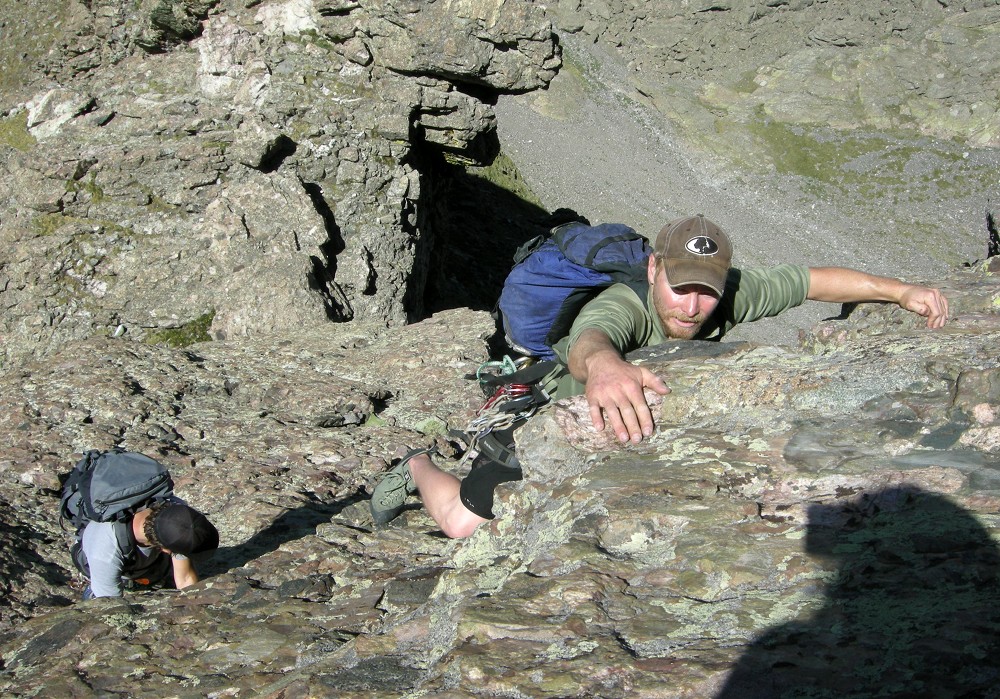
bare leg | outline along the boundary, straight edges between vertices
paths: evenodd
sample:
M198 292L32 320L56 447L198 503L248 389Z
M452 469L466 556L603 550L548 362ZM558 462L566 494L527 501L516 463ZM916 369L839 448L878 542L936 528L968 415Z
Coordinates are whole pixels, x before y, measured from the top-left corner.
M417 487L426 508L431 516L441 528L445 535L451 538L466 538L482 523L488 521L466 508L460 499L460 481L453 475L438 468L425 453L412 458L409 462L409 469L414 483Z

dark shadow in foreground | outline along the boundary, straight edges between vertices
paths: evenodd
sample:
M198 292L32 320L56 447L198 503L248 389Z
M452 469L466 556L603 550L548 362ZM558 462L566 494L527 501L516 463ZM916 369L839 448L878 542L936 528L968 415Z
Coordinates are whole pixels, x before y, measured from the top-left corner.
M892 697L1000 698L1000 552L984 527L969 513L944 496L902 486L867 495L850 507L816 505L810 508L806 542L807 553L836 562L837 571L822 609L810 618L793 621L768 630L746 651L717 699Z
M213 557L198 565L198 571L203 579L242 567L261 557L278 549L281 545L315 533L317 525L328 522L345 508L365 497L359 494L344 500L332 503L324 503L317 501L306 503L297 508L286 511L267 527L242 544L236 546L220 547Z

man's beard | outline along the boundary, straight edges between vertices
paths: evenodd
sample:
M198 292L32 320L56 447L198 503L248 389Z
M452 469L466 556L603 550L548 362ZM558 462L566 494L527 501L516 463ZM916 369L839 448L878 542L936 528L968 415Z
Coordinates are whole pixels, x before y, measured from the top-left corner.
M655 294L653 296L654 306L660 321L663 330L667 337L674 339L689 340L694 338L698 333L709 316L703 313L699 313L692 317L673 309L666 309ZM680 327L667 323L671 319L694 324L690 326Z

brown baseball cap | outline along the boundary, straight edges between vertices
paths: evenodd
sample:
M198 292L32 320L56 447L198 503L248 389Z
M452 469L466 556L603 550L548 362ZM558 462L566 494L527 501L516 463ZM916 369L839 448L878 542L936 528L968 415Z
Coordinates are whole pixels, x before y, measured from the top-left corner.
M696 284L708 287L721 296L725 289L725 282L731 264L732 248L728 236L713 222L699 214L674 220L666 224L657 235L654 247L654 255L664 261L668 284L672 287Z

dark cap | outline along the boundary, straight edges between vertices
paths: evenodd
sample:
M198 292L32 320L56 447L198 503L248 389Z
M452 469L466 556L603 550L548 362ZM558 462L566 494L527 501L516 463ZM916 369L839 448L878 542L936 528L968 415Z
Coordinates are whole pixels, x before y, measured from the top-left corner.
M170 504L155 512L153 526L158 543L169 551L187 556L214 550L219 546L219 538L217 530L203 514L183 504Z
M708 287L721 296L725 288L725 281L731 264L732 248L728 236L714 223L701 214L674 220L665 225L656 238L653 254L664 261L667 280L671 288L694 284Z

